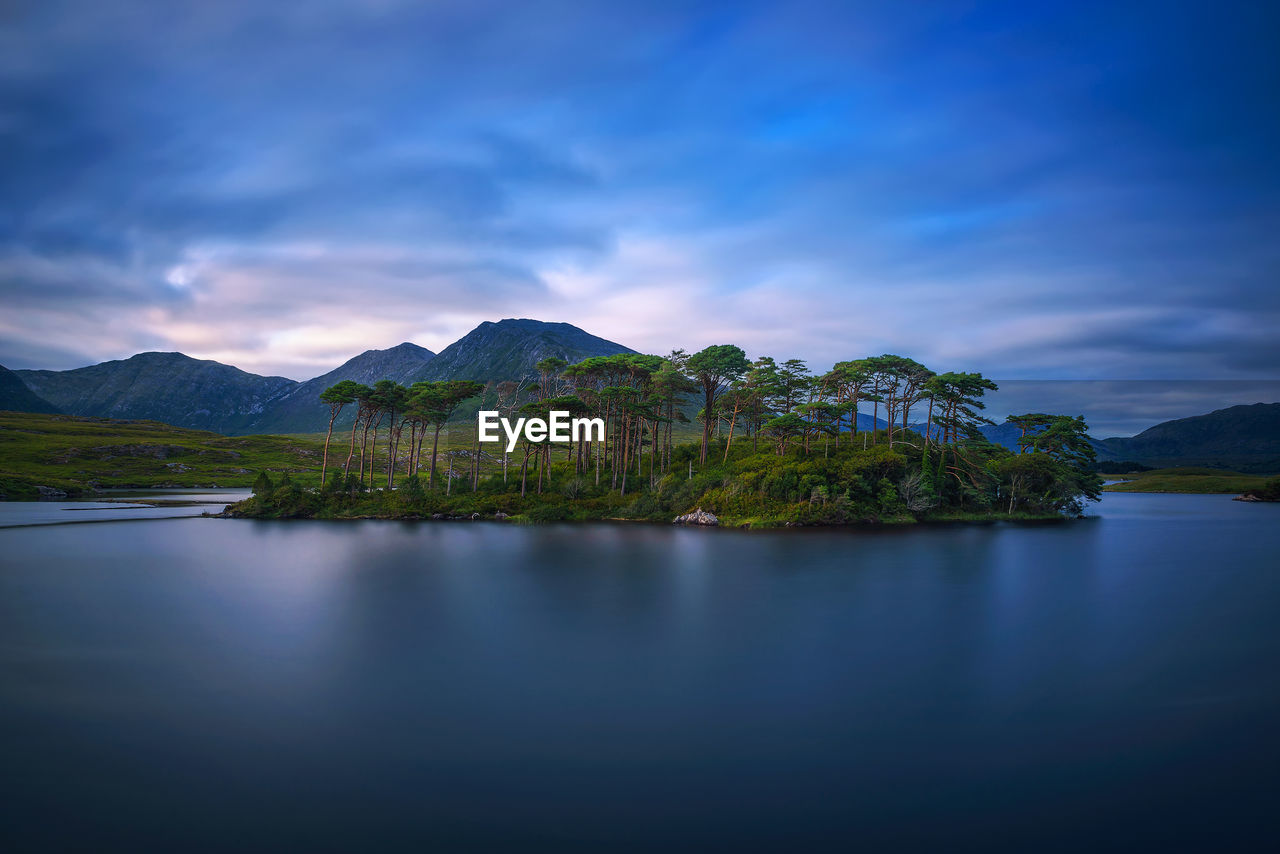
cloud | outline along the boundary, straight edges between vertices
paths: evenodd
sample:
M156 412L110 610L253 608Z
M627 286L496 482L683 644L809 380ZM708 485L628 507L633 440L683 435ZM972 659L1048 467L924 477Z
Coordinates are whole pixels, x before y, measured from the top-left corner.
M154 4L54 2L26 6L0 30L0 357L11 367L65 368L148 349L176 349L253 370L306 379L364 349L413 340L437 351L481 321L516 315L568 321L633 347L659 352L733 340L757 355L802 356L818 367L865 353L905 352L939 369L976 369L1001 378L1275 378L1280 351L1272 331L1280 320L1280 123L1270 41L1275 10L1192 2L1150 17L1138 6L1084 3L1064 7L817 3L431 3L369 2Z

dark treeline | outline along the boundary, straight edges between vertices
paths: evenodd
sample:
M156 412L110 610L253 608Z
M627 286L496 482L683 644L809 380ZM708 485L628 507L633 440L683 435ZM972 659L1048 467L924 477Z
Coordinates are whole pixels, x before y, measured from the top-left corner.
M385 379L371 387L345 380L320 394L331 414L319 489L274 485L264 473L251 510L267 515L414 515L468 512L522 514L535 518L663 517L699 506L733 519L768 523L886 521L979 514L1074 515L1100 491L1094 456L1082 418L1034 413L1009 418L1022 431L1017 453L988 442L977 429L992 422L983 415L983 396L997 384L977 373L937 373L906 357L889 355L839 362L825 374L815 374L799 359L749 358L735 345L715 345L692 354L677 350L665 357L625 353L572 363L552 357L537 364L537 377L486 384L469 381L419 382L407 387ZM476 402L506 418L546 417L552 409L604 420L604 437L560 444L522 440L512 456L501 445L481 445L473 422L466 448L440 447L440 434L461 409ZM335 440L332 425L348 406L357 413L349 435ZM869 407L873 428L860 430L858 415Z

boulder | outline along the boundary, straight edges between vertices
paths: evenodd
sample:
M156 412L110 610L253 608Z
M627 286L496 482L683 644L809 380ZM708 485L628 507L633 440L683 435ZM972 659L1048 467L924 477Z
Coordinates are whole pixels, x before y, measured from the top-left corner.
M713 514L703 510L700 506L692 512L681 516L677 516L673 521L674 524L694 525L703 526L719 526L719 519Z
M39 496L39 500L46 501L63 499L67 498L67 493L62 490L46 486L36 486Z

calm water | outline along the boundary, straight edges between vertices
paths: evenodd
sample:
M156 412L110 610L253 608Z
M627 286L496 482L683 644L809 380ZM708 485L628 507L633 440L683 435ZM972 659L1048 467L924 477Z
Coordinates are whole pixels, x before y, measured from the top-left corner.
M1280 839L1280 505L1246 505L1218 497L1108 494L1095 521L1048 527L965 527L873 534L838 531L740 532L616 526L528 528L495 524L274 523L197 519L0 529L0 847L5 850L120 849L141 843L166 850L696 850L1003 849L1266 848Z
M155 520L198 516L208 513L216 514L226 506L250 496L250 489L184 490L180 489L138 491L116 490L105 491L101 501L70 501L0 502L0 528L40 525L55 525L90 522Z

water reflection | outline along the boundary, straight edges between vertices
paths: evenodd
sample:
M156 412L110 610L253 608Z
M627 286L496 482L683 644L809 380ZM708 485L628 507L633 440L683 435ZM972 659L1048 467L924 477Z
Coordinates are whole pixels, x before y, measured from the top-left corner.
M1256 841L1266 828L1256 794L1275 790L1280 752L1271 724L1280 710L1277 547L1276 509L1193 496L1108 495L1100 519L1076 525L951 527L873 534L844 531L739 532L624 525L526 527L488 523L302 523L199 519L0 530L0 757L8 770L0 787L24 847L54 849L89 839L137 842L137 828L180 849L255 843L312 850L526 847L585 850L807 847L853 837L868 847L951 847L958 837L994 840L1006 847L1078 847L1102 837L1152 845L1222 842L1222 827ZM40 820L70 800L80 805L76 825Z

